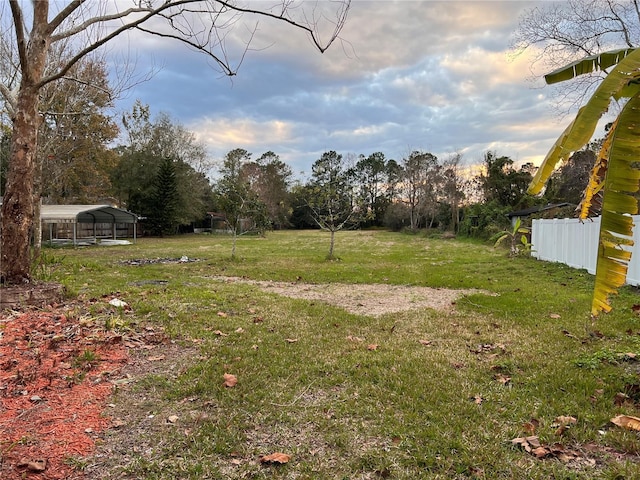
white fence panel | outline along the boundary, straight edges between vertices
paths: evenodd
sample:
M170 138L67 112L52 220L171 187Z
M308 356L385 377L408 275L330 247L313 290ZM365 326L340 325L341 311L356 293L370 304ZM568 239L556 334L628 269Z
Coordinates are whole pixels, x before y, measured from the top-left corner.
M600 216L583 222L577 219L533 219L531 240L532 244L532 256L540 260L563 263L573 268L586 269L590 274L595 274L600 223ZM626 284L635 285L640 285L640 228L634 228L634 238L635 244L632 250L632 258L628 268ZM634 225L640 225L640 215L633 216Z

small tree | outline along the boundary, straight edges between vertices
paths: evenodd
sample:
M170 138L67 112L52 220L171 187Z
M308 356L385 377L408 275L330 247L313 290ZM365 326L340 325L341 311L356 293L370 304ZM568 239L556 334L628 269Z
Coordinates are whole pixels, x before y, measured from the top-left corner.
M252 154L243 149L234 149L226 154L221 171L222 176L215 186L216 204L218 209L224 216L226 225L233 235L231 257L235 259L237 239L240 235L252 232L262 232L269 227L269 220L268 213L265 203L261 201L257 193L252 189L243 167L250 159Z
M343 157L334 151L324 153L312 166L312 175L308 185L309 196L307 200L313 219L322 230L330 232L330 245L327 259L334 260L335 233L343 229L357 224L361 214L361 205L357 204L353 194L352 175L343 161Z

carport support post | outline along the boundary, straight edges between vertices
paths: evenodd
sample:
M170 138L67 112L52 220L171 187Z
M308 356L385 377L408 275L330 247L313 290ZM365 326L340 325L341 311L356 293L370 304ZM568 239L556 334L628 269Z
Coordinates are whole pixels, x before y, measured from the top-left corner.
M117 236L117 227L115 221L112 225L113 233L113 239L115 240Z
M76 246L77 234L77 223L74 222L73 225L73 245Z

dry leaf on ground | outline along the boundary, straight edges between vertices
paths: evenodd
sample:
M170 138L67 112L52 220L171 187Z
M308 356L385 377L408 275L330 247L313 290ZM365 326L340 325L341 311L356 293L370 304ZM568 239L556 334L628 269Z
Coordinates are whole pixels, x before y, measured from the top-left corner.
M236 376L232 374L228 374L226 372L223 376L224 380L224 386L230 388L234 387L237 383L238 381Z
M291 456L280 452L275 452L275 453L268 455L260 457L260 462L264 464L286 464L291 460Z
M537 419L533 418L528 422L524 423L522 427L524 431L530 435L533 435L539 426L539 422Z
M640 418L632 416L623 415L619 415L609 420L614 424L623 428L624 428L636 431L640 431Z
M538 436L528 436L526 437L521 437L515 438L511 440L512 444L521 446L524 450L530 453L535 449L541 446Z
M20 468L25 468L30 471L38 473L43 472L46 470L47 463L47 459L41 459L33 460L23 459L16 465Z
M575 424L577 423L577 419L575 417L571 416L559 416L555 418L554 422L555 424L564 425L568 425Z

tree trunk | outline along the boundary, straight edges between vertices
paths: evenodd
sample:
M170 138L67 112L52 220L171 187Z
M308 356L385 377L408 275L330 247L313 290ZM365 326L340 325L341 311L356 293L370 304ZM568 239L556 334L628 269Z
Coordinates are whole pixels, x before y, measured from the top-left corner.
M8 284L26 283L31 280L30 240L34 221L34 187L37 173L36 164L38 128L41 120L38 109L40 85L46 63L50 39L48 28L49 1L34 2L33 25L28 41L19 40L21 78L13 121L13 128L6 184L1 211L0 252L0 280Z
M2 226L0 249L0 262L1 276L5 283L15 284L29 282L31 278L30 240L34 217L34 183L36 168L37 133L40 119L38 112L38 89L31 87L22 87L19 92L17 114L14 122L10 150L10 159L5 191L1 210Z
M328 259L330 259L330 260L334 258L333 254L334 250L335 238L335 231L332 229L330 232L330 247L328 255Z
M234 228L233 231L232 247L231 256L232 259L235 259L236 255L236 250L237 232L237 228Z

